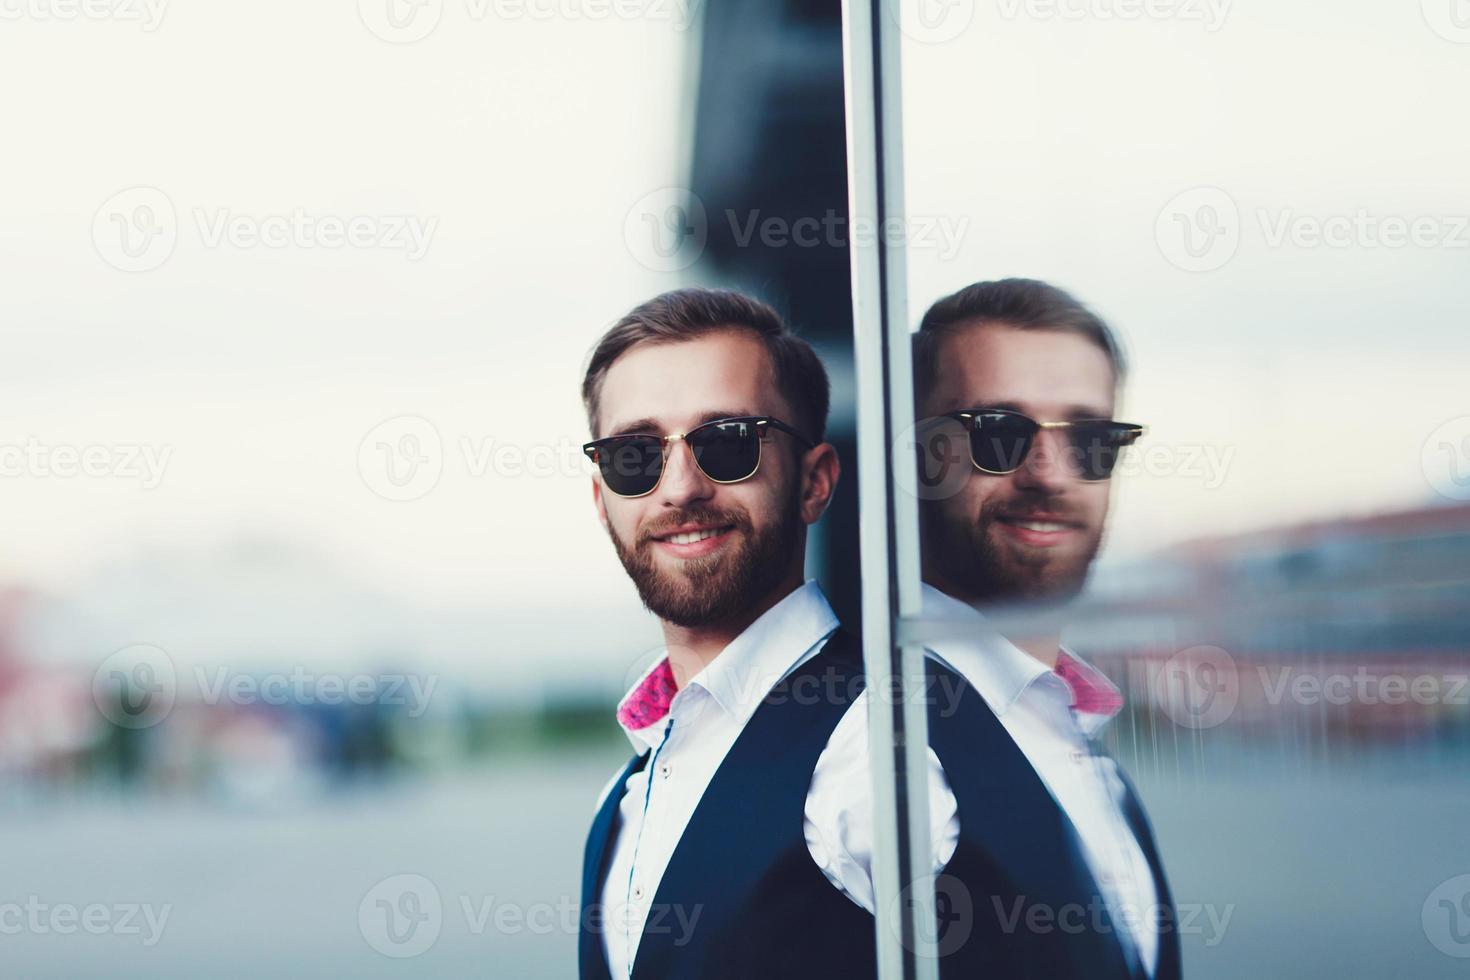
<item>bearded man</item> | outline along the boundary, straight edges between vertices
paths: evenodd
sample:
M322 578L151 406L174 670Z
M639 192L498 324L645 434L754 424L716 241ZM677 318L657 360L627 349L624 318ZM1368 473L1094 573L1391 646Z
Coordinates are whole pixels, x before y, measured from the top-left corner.
M874 916L842 883L852 879L838 799L867 766L862 729L861 643L839 625L818 584L803 578L807 527L821 518L840 476L837 452L824 438L829 396L828 377L817 355L765 303L724 290L688 289L662 294L630 311L596 345L585 373L583 396L593 440L583 448L596 467L591 487L598 516L644 605L660 619L667 649L617 706L617 718L636 754L605 788L584 853L579 961L582 979L875 977ZM848 734L829 747L844 718Z

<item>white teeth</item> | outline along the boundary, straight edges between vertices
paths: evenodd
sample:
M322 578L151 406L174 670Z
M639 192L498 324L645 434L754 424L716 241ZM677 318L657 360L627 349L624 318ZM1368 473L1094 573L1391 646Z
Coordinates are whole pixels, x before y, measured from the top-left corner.
M689 532L672 535L665 540L675 544L691 544L719 534L721 530L712 528L694 532Z
M1017 526L1028 529L1041 532L1052 532L1066 530L1066 525L1052 522L1032 521L1016 521Z

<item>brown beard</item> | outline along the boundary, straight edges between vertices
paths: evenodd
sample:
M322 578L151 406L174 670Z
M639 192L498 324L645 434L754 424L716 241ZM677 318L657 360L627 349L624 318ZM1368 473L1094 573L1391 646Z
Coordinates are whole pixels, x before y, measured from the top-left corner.
M1070 600L1082 590L1101 541L1101 528L1091 529L1091 537L1080 554L1059 556L1042 551L1019 555L996 547L991 533L999 515L1032 509L1067 512L1054 498L1030 494L1006 500L991 500L982 505L978 519L961 524L945 522L936 508L924 508L923 562L946 587L946 591L968 601L987 604L1013 602L1049 602Z
M609 526L609 533L619 559L635 585L643 604L662 620L684 628L704 627L729 622L755 607L782 583L795 561L801 543L799 502L795 486L778 503L775 523L758 534L745 512L694 508L675 511L640 533L636 546L628 547ZM654 535L666 533L667 529L690 523L732 526L733 545L710 555L681 561L678 571L661 570L652 551Z

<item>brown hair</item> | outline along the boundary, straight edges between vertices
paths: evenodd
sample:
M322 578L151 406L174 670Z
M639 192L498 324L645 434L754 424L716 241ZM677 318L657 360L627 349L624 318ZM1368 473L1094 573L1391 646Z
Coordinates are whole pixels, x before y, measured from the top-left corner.
M593 438L599 437L599 402L602 384L616 359L638 344L682 342L723 330L746 330L756 335L762 342L774 367L775 385L796 415L786 421L815 443L823 442L829 406L830 386L826 370L812 347L787 327L774 309L761 301L727 289L687 288L663 293L635 307L604 334L591 353L582 385L582 395Z
M916 401L921 404L937 373L939 351L944 337L959 327L981 321L992 321L1021 330L1053 330L1077 333L1088 338L1105 352L1113 369L1116 382L1122 383L1126 368L1124 354L1107 323L1068 292L1042 281L1022 278L1010 278L1001 280L977 282L935 302L924 315L919 329L913 336L913 365Z

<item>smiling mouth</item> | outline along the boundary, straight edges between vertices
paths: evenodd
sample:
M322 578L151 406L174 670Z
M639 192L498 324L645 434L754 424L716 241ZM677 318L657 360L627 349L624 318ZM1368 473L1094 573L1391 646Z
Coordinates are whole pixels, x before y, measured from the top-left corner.
M1026 547L1043 548L1053 548L1072 540L1074 535L1084 530L1086 526L1080 522L1063 519L1061 515L1047 514L1028 514L1024 515L1004 514L995 518L1002 534L1014 542Z
M1028 530L1044 533L1053 533L1079 529L1080 525L1066 522L1025 518L999 517L997 520L1008 525Z
M657 536L655 539L666 543L682 545L695 543L699 541L718 536L732 529L734 525L724 525L716 527L706 528L692 531L672 533L667 535Z
M721 539L736 528L734 524L721 524L717 525L680 528L651 536L653 542L671 549L679 553L687 554L696 550L703 550L695 547L707 542L706 548L717 546L719 542L710 539Z

